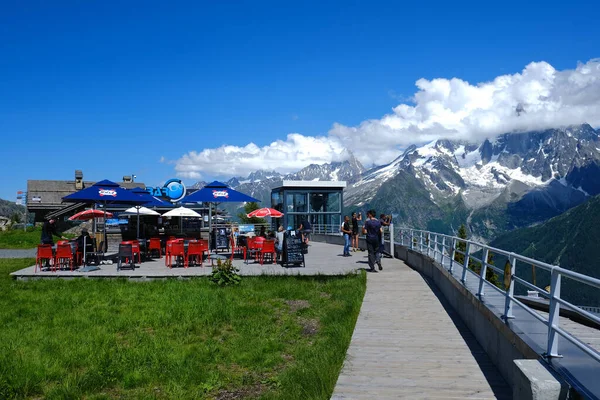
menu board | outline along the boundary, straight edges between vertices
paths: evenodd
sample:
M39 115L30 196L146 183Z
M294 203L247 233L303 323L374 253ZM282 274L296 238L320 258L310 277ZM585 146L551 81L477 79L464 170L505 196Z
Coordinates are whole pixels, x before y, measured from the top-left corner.
M229 247L229 235L227 234L227 230L224 228L220 228L216 230L216 249L228 249Z
M283 254L283 264L303 264L305 267L304 262L303 245L301 235L294 232L287 231L284 235Z

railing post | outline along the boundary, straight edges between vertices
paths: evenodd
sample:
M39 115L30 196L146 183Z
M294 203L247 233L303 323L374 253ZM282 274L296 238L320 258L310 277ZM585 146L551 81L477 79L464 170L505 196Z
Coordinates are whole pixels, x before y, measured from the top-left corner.
M467 275L467 271L469 262L470 248L470 242L466 242L466 248L464 256L464 262L462 274L461 281L464 285L466 283Z
M514 291L513 276L515 275L516 267L516 259L513 253L509 256L510 270L510 275L507 279L506 274L506 268L505 271L505 282L508 282L509 286L505 288L505 308L504 315L501 317L505 319L510 319L514 318L512 311L513 306L512 302L511 297L513 297Z
M487 271L487 262L489 253L489 249L486 247L483 252L482 262L482 266L480 272L480 279L478 292L478 296L481 301L483 301L485 279Z
M414 250L414 232L411 228L410 233L410 249L413 250Z
M453 270L453 264L455 259L456 251L456 239L454 236L452 239L452 248L450 264L449 271L452 276Z
M444 265L444 255L446 244L445 246L446 235L442 236L442 245L441 258L441 262L442 268Z
M390 252L392 255L392 257L395 253L394 252L394 226L392 222L389 226L390 238Z
M551 283L549 312L548 329L548 336L546 357L561 357L558 351L558 334L555 329L555 327L559 327L560 304L556 299L560 299L561 291L561 275L556 268L553 268L551 274Z
M421 254L423 254L423 233L424 232L420 231L420 242L419 249Z

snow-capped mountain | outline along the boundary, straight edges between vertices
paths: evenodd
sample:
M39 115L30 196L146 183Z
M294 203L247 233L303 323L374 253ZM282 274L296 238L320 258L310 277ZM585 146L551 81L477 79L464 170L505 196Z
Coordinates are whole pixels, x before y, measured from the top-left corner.
M403 209L387 209L386 203L394 204L394 196L405 197L405 193L381 195L387 185L395 186L394 180L404 181L404 188L399 187L397 191L408 190L410 186L421 187L428 199L412 199L422 205L428 203L427 212L441 219L440 223L448 228L454 219L449 213L460 215L466 214L472 230L484 238L492 237L499 232L525 224L538 222L563 212L584 201L587 196L600 193L600 142L598 133L590 125L585 125L534 132L504 134L491 141L476 144L446 140L438 140L419 147L412 146L390 164L367 171L360 180L346 190L344 203L348 208L365 207L374 203L383 207L381 211L397 213L408 217L403 222L412 226L427 227L431 220L427 215L411 215L411 203L399 204ZM519 221L513 221L512 214L519 216ZM447 212L432 212L433 207ZM415 182L408 184L413 177Z
M234 177L225 182L234 189L247 194L261 201L264 206L270 206L270 197L271 189L280 185L283 180L306 180L325 181L334 180L346 181L349 183L356 182L364 171L362 164L350 152L349 157L346 161L321 164L312 164L297 172L284 175L274 171L259 170L251 173L246 177ZM235 205L225 206L231 213L236 214L235 208L239 208L240 204L233 204ZM201 188L207 184L204 182L198 182L191 186L193 188Z

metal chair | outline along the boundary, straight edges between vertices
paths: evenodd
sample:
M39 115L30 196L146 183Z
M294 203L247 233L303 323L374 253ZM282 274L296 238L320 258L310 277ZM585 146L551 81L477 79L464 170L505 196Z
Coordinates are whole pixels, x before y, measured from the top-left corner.
M123 258L126 265L127 263L130 268L135 269L135 261L134 254L133 245L129 243L119 243L118 259L117 266L117 272L123 268Z
M247 249L245 246L241 246L237 244L234 237L230 237L231 249L231 258L230 258L232 261L237 251L240 255L244 255L243 256L244 261L246 259L246 255Z

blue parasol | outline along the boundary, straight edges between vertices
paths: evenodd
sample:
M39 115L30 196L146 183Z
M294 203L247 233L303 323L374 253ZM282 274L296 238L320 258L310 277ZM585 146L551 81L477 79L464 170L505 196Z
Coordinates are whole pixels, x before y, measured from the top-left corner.
M206 202L210 203L233 202L261 202L259 200L233 189L224 183L217 181L213 181L212 183L208 184L201 189L183 198L180 202L183 203L191 203ZM209 231L210 233L212 221L212 211L209 204Z
M121 187L116 183L108 180L102 180L89 187L66 196L62 198L63 202L85 202L104 203L104 212L106 213L106 204L111 204L118 203L136 205L148 203L150 200L145 199L129 190ZM105 215L104 234L105 247L106 245L106 214Z

